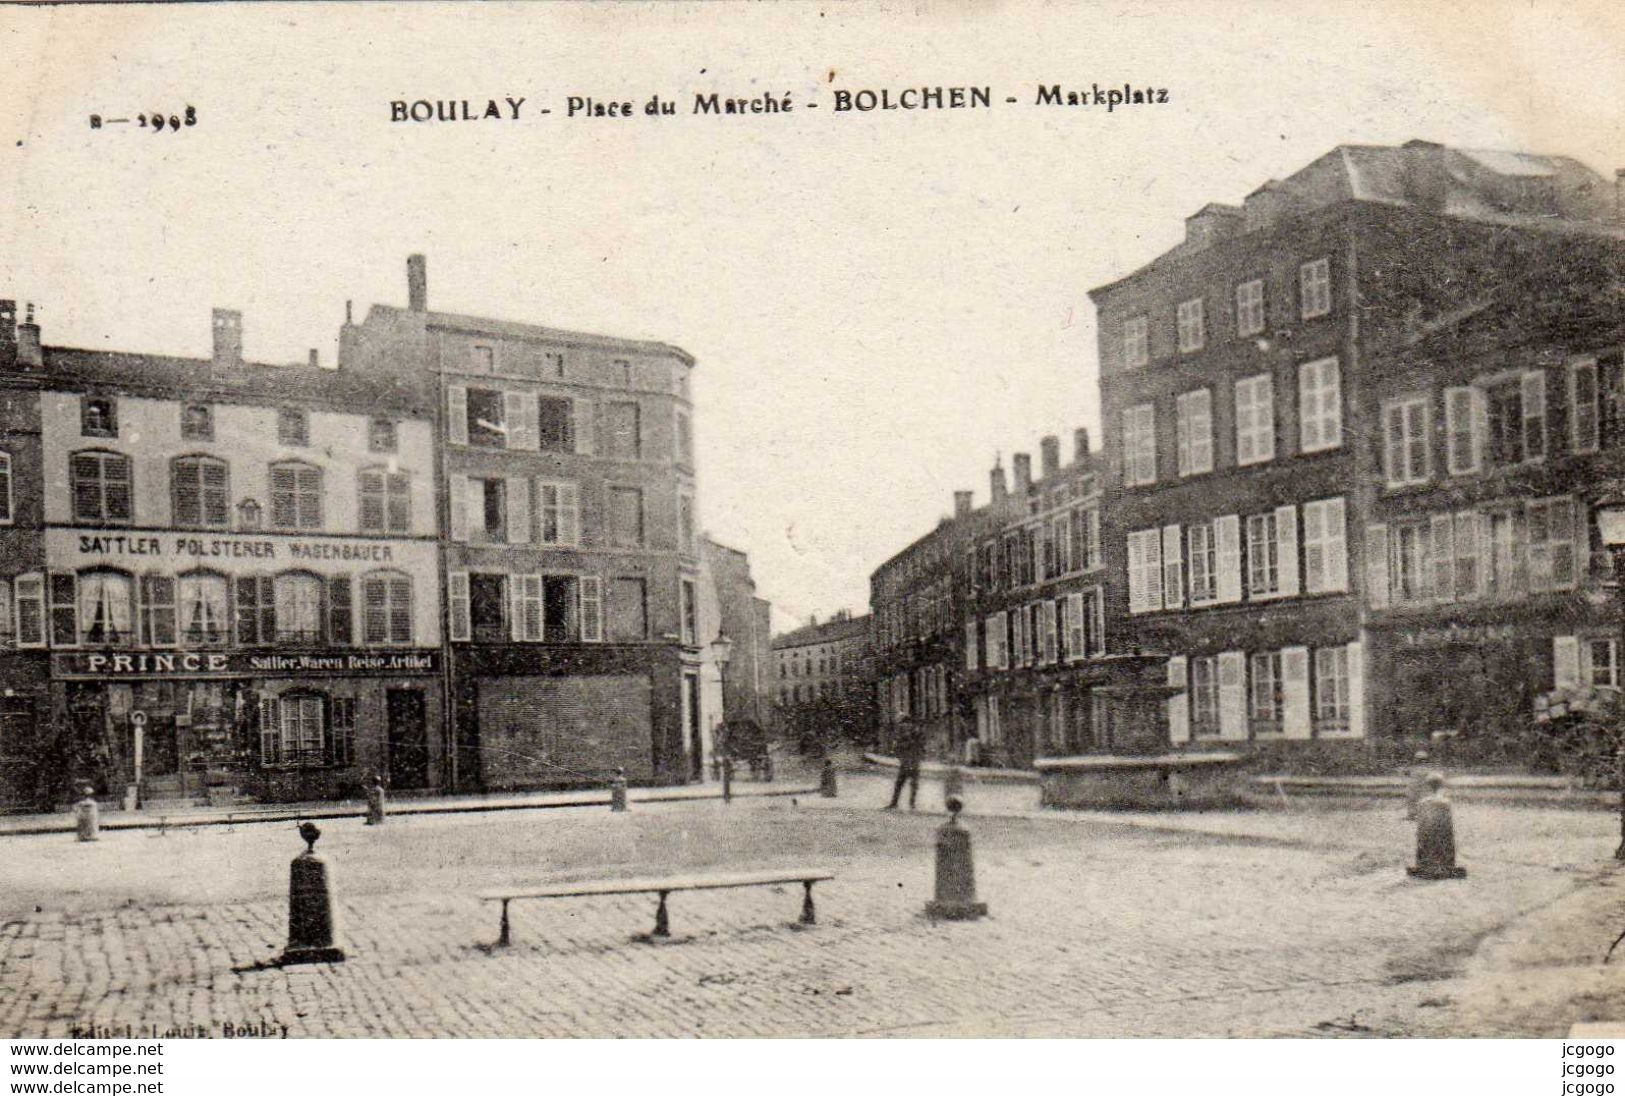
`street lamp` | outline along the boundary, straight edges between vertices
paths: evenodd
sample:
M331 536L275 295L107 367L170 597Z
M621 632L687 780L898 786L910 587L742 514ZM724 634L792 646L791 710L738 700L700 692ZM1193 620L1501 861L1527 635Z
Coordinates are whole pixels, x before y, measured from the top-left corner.
M732 761L727 748L727 723L726 674L734 642L721 630L709 646L713 660L718 669L721 713L722 718L719 722L722 741L713 743L713 747L720 756L724 802L731 801Z
M1601 541L1609 550L1612 560L1615 590L1622 614L1621 626L1625 629L1625 495L1610 493L1596 502L1595 517ZM1617 777L1620 787L1621 842L1615 853L1615 860L1625 860L1625 736L1622 736L1618 751ZM1625 652L1625 642L1620 649Z

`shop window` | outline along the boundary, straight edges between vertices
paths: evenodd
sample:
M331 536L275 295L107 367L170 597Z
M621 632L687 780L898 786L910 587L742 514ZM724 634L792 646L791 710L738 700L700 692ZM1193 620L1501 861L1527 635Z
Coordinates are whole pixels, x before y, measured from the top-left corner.
M225 462L211 457L188 456L176 458L171 464L172 512L174 524L183 526L227 527L230 521L229 484L228 466Z
M123 646L133 644L133 602L134 584L129 575L106 571L91 571L80 574L78 579L79 631L83 643L101 646Z
M288 462L270 466L271 522L275 528L311 530L323 528L322 486L322 473L320 469L307 464Z
M410 531L411 515L410 478L409 474L381 469L366 469L359 472L360 508L361 530L375 532L404 533Z
M126 455L102 451L85 451L73 454L70 459L70 477L75 521L82 522L129 523L132 519L132 496L131 461Z
M280 643L303 644L319 643L323 637L323 581L312 573L295 572L276 575L273 581L273 611L276 641Z
M611 580L609 592L609 641L614 642L629 642L642 641L647 637L646 594L645 582L642 578L620 577Z
M181 637L184 644L190 646L217 646L226 644L229 638L228 593L226 576L212 573L196 572L180 577L178 585Z
M411 580L407 575L395 573L379 573L365 576L362 581L364 642L369 645L409 645L412 641L412 609Z
M288 693L278 697L264 697L260 702L261 764L272 767L305 768L323 767L328 764L329 756L326 746L324 699L319 693Z
M213 441L215 436L212 408L206 404L186 404L181 408L180 435L185 440Z
M81 398L81 432L83 436L109 438L118 437L117 412L117 401L110 397L88 395Z

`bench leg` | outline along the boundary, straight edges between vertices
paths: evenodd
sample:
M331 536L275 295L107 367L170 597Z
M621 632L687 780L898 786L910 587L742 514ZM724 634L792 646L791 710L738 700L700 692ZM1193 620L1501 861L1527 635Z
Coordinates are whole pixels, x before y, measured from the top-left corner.
M659 902L656 914L656 922L651 936L658 937L669 937L669 930L667 906L667 900L668 892L662 890L659 894Z
M509 900L503 898L502 903L499 937L496 943L496 947L508 947L511 943L509 909Z
M804 881L804 900L800 920L800 924L811 925L816 924L815 911L813 899L813 881Z

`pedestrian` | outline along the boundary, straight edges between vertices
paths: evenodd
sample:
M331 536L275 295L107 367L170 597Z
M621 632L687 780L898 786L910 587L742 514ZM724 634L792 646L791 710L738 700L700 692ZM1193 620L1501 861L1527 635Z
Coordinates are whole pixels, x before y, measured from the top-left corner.
M909 806L911 810L916 809L922 755L924 748L924 738L919 728L909 720L899 725L896 749L898 757L899 767L890 802L886 809L896 809L905 783L909 784Z

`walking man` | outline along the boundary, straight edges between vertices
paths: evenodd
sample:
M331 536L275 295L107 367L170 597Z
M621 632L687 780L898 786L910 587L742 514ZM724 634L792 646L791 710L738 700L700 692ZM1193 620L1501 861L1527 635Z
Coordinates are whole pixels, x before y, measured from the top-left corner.
M896 751L898 757L899 767L890 802L886 809L896 809L905 783L909 784L909 808L915 810L919 783L921 761L924 748L924 737L920 728L912 720L906 720L898 726Z

